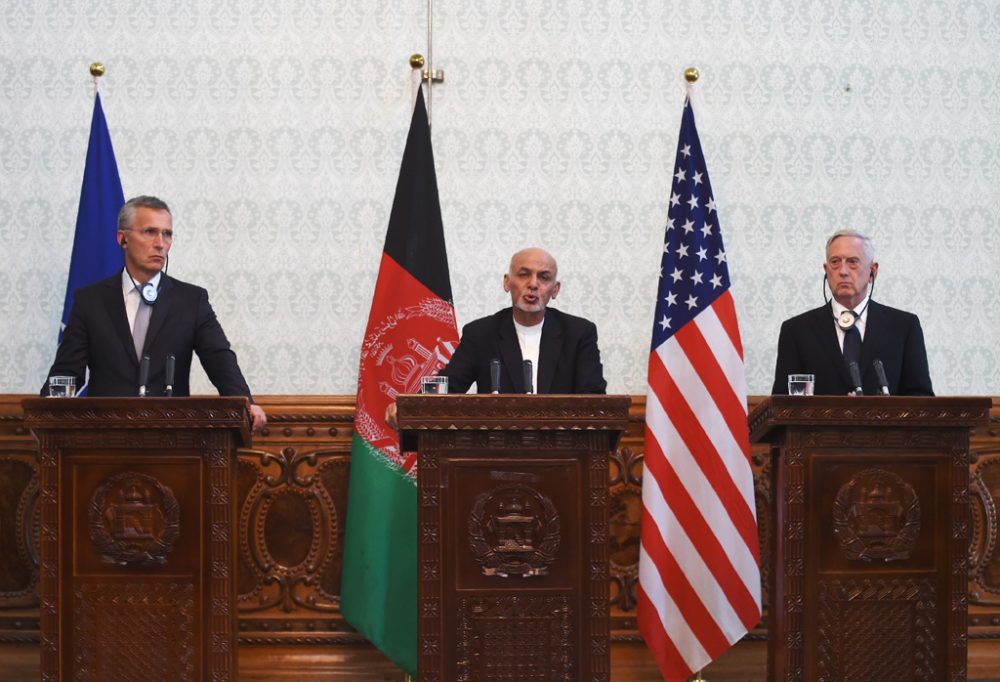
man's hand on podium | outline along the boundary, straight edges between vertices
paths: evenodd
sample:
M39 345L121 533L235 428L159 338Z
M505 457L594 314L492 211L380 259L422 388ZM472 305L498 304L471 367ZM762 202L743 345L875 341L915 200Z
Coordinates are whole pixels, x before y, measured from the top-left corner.
M385 413L384 420L387 425L394 429L398 429L397 412L397 406L394 401L387 406Z
M265 411L258 404L251 404L249 409L252 420L252 429L254 433L260 433L262 429L266 426L267 420Z

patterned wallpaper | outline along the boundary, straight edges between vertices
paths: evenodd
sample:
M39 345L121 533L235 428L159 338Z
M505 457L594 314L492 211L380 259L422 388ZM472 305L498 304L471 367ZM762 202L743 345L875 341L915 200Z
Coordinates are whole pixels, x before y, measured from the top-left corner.
M511 252L526 244L544 245L558 258L563 289L557 305L597 321L610 391L642 394L672 164L684 94L682 69L697 65L696 112L729 257L752 394L770 390L778 328L782 319L819 304L824 236L847 225L873 233L881 265L877 299L921 315L938 393L1000 395L1000 2L903 0L543 0L509 3L447 0L435 2L434 65L447 75L433 95L434 146L457 313L460 325L505 305L500 280ZM173 204L176 231L170 274L206 286L256 393L354 393L359 352L409 118L409 54L427 51L425 2L292 0L122 1L8 0L0 17L0 324L0 392L34 392L53 358L93 101L88 63L105 61L102 94L126 195L154 192ZM200 374L194 390L212 388Z

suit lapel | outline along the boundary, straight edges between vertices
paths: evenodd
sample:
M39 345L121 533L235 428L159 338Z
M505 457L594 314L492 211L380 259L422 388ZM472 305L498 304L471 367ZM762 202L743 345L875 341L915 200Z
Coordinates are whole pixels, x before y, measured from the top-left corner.
M851 380L847 369L835 326L832 310L832 303L828 303L825 307L820 309L821 313L815 323L815 329L820 339L821 345L831 364L836 370L845 386L850 386Z
M109 316L112 328L122 344L124 353L137 368L138 360L135 353L134 343L125 307L122 286L122 276L120 271L118 275L107 279L105 288L102 294L104 298L103 305Z
M501 316L499 333L500 351L503 365L508 375L514 393L524 393L524 386L522 365L523 361L519 343L513 323L512 310L507 310L505 315Z
M560 350L562 346L563 327L558 316L549 310L544 319L539 351L538 384L536 388L537 393L550 393L559 359Z
M878 332L872 330L877 330L880 320L880 315L879 304L873 302L869 302L866 319L864 340L863 338L860 360L860 370L863 377L866 368L872 367L872 362L876 354L876 345L878 337Z
M161 275L160 287L157 300L152 310L148 329L144 344L143 352L150 348L156 337L163 327L171 305L172 297L170 293L172 288L172 281L167 275Z

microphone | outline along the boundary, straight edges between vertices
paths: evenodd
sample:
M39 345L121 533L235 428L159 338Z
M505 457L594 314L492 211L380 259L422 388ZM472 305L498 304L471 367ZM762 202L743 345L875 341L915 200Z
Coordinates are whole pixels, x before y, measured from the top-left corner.
M873 365L881 390L881 394L885 396L889 396L890 392L888 387L888 383L883 364L880 359L877 358L873 360Z
M852 383L855 387L853 391L855 396L862 396L863 394L862 384L859 367L857 362L851 362L848 366L849 371Z
M533 367L532 362L529 358L523 361L523 371L525 391L526 394L534 394L533 381Z
M146 386L148 382L150 363L150 355L143 355L140 362L139 383L139 397L146 397Z
M166 385L165 394L168 397L172 397L173 393L173 387L175 372L175 356L172 354L168 354L166 360L165 373L166 377L165 381Z
M501 362L497 357L491 360L490 370L491 392L493 394L499 394L501 367Z

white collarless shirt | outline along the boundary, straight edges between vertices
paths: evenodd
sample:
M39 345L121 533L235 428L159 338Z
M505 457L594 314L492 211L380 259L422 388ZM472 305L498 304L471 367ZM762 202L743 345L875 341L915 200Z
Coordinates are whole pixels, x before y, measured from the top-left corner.
M530 326L524 326L514 321L514 325L518 338L522 359L532 361L532 392L537 394L538 390L537 378L540 343L544 321L544 317L542 322L538 324Z

